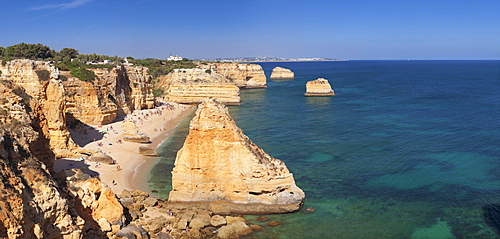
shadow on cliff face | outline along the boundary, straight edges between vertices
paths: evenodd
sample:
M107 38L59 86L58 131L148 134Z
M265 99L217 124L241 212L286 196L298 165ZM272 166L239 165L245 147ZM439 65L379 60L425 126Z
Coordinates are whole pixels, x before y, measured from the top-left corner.
M83 147L89 143L103 139L103 133L97 129L89 125L83 123L77 119L71 114L67 114L66 119L67 125L72 139L78 146Z
M494 229L497 234L500 234L500 204L488 204L482 206L483 215L483 219L484 219L487 225Z

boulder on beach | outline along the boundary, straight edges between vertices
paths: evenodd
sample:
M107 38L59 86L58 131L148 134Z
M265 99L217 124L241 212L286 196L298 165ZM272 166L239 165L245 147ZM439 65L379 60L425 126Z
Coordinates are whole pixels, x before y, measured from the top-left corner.
M97 162L112 165L110 164L114 164L114 161L112 157L101 152L97 152L92 155L92 156L88 158L88 161L95 162Z
M136 125L133 121L127 120L122 123L122 131L123 140L126 141L140 143L149 143L150 139L148 135L144 133L138 131L138 129Z
M139 154L146 156L159 156L155 149L149 148L150 147L140 146L138 150Z

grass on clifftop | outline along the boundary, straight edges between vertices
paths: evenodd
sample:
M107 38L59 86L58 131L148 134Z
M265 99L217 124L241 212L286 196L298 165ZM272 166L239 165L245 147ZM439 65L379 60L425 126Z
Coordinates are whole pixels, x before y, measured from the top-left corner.
M75 69L70 72L71 75L78 78L82 81L86 81L91 82L96 79L96 74L95 76L94 72L81 68L77 68L79 69Z
M132 62L137 65L140 65L149 68L149 73L154 79L162 75L166 75L175 69L196 68L196 64L191 60L184 58L180 61L172 61L149 58L144 59L130 60Z

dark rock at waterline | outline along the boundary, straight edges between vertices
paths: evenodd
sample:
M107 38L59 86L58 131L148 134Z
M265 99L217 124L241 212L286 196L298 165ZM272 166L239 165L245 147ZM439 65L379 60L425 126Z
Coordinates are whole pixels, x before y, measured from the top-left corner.
M155 151L157 150L148 147L142 146L140 146L138 150L141 155L148 156L159 156L159 154Z
M266 224L269 226L273 227L283 224L281 222L273 221L270 222Z
M265 216L260 216L262 217L258 217L256 220L256 221L261 222L267 221L269 219Z
M482 206L483 214L483 219L485 220L486 224L493 228L498 233L500 233L500 204L488 204Z

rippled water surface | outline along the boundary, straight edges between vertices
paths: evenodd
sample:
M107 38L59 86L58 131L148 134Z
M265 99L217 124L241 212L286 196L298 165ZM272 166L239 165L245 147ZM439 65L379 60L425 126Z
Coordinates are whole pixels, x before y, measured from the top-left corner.
M483 205L500 203L500 61L350 61L344 62L260 63L268 76L273 67L280 66L294 70L295 80L268 80L268 89L241 90L242 106L230 107L230 113L245 134L268 153L286 163L297 183L306 193L305 207L313 207L317 210L309 214L302 210L296 213L267 216L285 224L272 228L264 227L264 231L251 235L256 238L499 238L492 224L485 223ZM187 131L187 120L162 147L162 160L151 172L150 185L166 198L171 187L170 176L176 151L181 147ZM332 97L304 97L306 82L320 77L327 78L338 96ZM254 224L255 216L246 216Z

